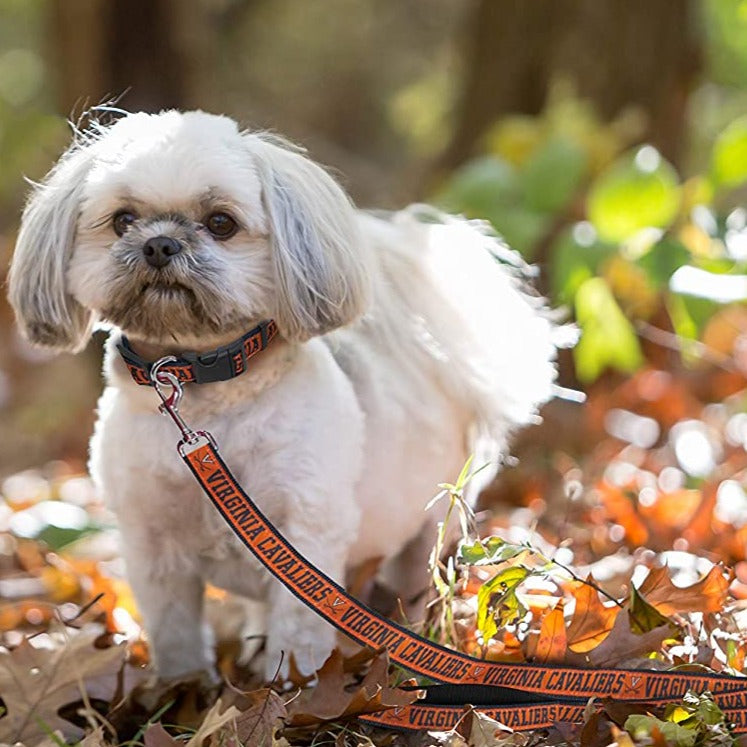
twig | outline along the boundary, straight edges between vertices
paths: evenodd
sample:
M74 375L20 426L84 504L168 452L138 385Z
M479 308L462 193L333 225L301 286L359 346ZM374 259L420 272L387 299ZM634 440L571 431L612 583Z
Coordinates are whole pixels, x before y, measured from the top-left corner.
M738 373L739 369L732 363L729 357L697 340L687 340L672 332L662 329L642 320L637 320L636 325L637 332L640 336L660 346L682 354L685 350L694 354L701 359L731 373Z

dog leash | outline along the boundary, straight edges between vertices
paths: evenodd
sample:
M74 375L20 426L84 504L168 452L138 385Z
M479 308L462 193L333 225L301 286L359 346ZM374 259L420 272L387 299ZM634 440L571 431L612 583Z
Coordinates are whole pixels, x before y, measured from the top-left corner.
M158 410L171 417L182 434L176 449L216 509L259 562L300 600L331 624L361 645L375 649L385 647L391 661L438 684L417 687L426 693L424 700L369 715L361 719L379 726L413 730L453 728L464 714L465 703L517 731L545 728L560 722L582 722L589 698L607 698L639 704L661 705L682 698L688 690L711 693L735 732L747 733L747 678L719 674L679 670L662 671L519 664L482 660L436 644L383 617L347 593L345 589L300 555L270 522L240 485L218 453L218 446L210 432L190 429L178 412L184 389L177 375L168 368L176 359L166 356L152 365L148 376L162 402Z

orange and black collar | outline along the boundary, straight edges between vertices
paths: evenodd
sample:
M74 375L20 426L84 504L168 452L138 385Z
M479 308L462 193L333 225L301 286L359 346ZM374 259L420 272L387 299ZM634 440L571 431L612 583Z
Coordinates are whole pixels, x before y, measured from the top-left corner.
M184 353L172 363L163 366L161 370L171 373L182 383L208 383L227 380L238 376L246 370L249 358L264 350L277 334L277 326L273 319L262 322L236 340L226 345L210 351L201 353L190 352ZM135 352L125 336L121 335L115 344L136 384L151 385L150 372L153 363L146 361Z

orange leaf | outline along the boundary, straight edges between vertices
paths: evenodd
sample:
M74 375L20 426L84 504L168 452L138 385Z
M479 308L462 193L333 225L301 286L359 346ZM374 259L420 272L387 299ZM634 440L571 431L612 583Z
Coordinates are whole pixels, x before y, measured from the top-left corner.
M634 488L624 489L603 481L596 486L602 502L611 520L619 524L624 528L627 542L634 546L645 545L649 536L648 529L636 510L637 500Z
M723 608L731 579L729 575L725 575L723 566L715 565L701 580L687 587L678 587L673 584L666 567L652 569L644 581L639 590L649 603L666 617L676 613L701 612L717 612Z
M576 601L576 605L571 622L567 631L568 645L571 650L577 653L585 653L593 649L606 638L613 626L620 609L618 606L605 607L599 598L598 592L588 583L581 583L571 591ZM594 578L590 575L586 581L592 582Z
M640 506L641 515L649 521L651 526L666 528L680 529L687 525L693 517L699 506L701 501L700 491L692 489L683 489L667 493L659 493L652 506Z
M708 546L709 542L713 535L713 516L717 500L717 492L721 481L711 481L703 484L701 491L701 501L682 534L692 547Z
M562 602L543 617L541 626L534 654L534 660L539 663L555 663L563 661L565 657L567 646L566 630Z

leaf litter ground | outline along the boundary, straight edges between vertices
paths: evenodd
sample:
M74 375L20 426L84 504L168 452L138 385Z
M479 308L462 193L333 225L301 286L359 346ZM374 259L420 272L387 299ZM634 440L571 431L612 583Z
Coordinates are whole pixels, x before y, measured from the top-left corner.
M433 596L425 617L413 626L439 642L490 660L600 667L667 668L689 665L743 677L747 652L747 426L745 380L735 373L691 370L676 374L651 367L628 379L604 379L594 386L584 408L558 401L545 409L545 424L523 433L514 451L520 458L482 498L475 517L464 510L462 525L468 534L453 560L432 562ZM69 465L58 463L12 476L3 482L0 514L0 743L32 746L81 741L83 745L143 744L149 747L184 745L463 745L715 745L735 743L718 709L707 695L690 694L685 700L650 712L607 699L590 702L584 723L519 735L468 707L454 732L407 734L371 729L356 717L412 699L394 687L409 675L389 666L385 652L335 652L310 685L298 676L265 688L246 663L258 642L242 640L244 605L216 588L207 591L208 616L218 622L218 659L223 685L188 680L152 687L147 675L148 649L118 553L113 519L95 497L88 480ZM445 490L457 515L462 511L459 481Z

